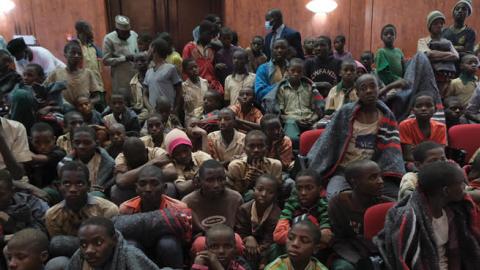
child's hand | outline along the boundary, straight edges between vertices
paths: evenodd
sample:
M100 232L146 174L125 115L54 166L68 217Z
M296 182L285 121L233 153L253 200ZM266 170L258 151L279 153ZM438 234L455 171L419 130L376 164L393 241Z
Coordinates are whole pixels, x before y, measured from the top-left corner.
M0 223L3 223L4 224L8 222L10 218L10 217L6 212L2 211L0 211Z
M332 233L331 229L325 228L327 229L321 229L321 243L326 244L328 246L332 240L333 238L333 231Z
M206 266L209 266L209 261L208 254L206 253L207 251L203 250L205 251L202 251L198 252L194 260L194 264Z
M171 162L171 158L166 154L165 154L163 155L162 155L153 159L150 161L148 162L152 165L154 165L161 168L162 167L166 165Z
M252 257L256 257L254 256L258 255L258 244L256 240L253 236L249 236L244 239L247 256L249 255Z
M223 70L227 68L226 64L224 63L218 63L215 65L215 69Z

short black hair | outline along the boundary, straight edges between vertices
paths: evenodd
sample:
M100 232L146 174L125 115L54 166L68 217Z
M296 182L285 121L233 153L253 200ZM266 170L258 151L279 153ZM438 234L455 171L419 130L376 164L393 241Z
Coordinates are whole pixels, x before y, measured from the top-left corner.
M172 49L168 42L161 38L156 38L151 44L151 46L154 52L164 59L172 52Z
M160 32L162 33L158 34L157 38L160 38L164 40L171 46L172 46L173 42L172 38L170 34L171 33L165 32Z
M9 41L7 45L7 50L13 55L15 55L20 52L25 51L28 47L25 42L25 40L21 37L17 38L16 38Z
M302 220L292 224L291 231L292 229L298 226L306 226L310 232L311 234L311 236L314 242L314 244L319 244L321 239L321 233L317 226L313 224L310 220Z
M233 39L233 31L229 28L225 26L221 28L220 31L220 35L228 35L232 37Z
M5 182L7 184L7 188L12 189L13 187L13 178L9 171L6 169L0 169L0 182Z
M34 252L39 253L46 251L48 252L49 245L49 241L47 235L39 229L27 228L16 232L6 246L12 246L16 245L20 248L24 248L24 250L28 250L28 248L32 248Z
M341 67L343 67L349 65L354 66L355 70L357 67L357 62L356 64L355 60L351 59L344 59L341 63Z
M257 35L253 37L252 40L252 41L256 39L261 39L263 44L264 40L264 37L262 36Z
M205 20L209 21L213 23L215 22L217 18L220 19L221 19L219 15L215 14L207 14L204 19Z
M185 58L187 59L183 59L182 64L182 68L184 71L187 70L190 63L195 62L196 64L196 60L192 58Z
M265 142L267 141L267 137L265 133L263 131L259 130L252 130L248 132L245 137L245 145L247 141L253 137L256 136L262 137L262 138Z
M413 102L413 104L415 104L418 98L422 96L427 96L431 98L432 98L432 100L435 106L435 100L434 96L431 92L427 91L421 91L414 95Z
M81 45L79 41L77 40L71 40L69 41L68 41L64 47L64 54L67 54L72 48L76 47L81 50Z
M208 244L210 236L212 233L223 232L227 233L231 235L231 238L232 244L235 244L235 234L232 228L224 224L216 224L207 230L205 235L205 239L207 247L208 247Z
M99 226L104 228L107 234L111 237L115 237L115 229L113 221L107 218L99 216L95 216L97 217L92 217L87 219L82 222L79 228L80 229L83 227L91 225Z
M32 68L36 73L39 77L44 78L45 78L45 73L43 67L38 64L34 63L30 63L28 64L27 64L25 69L30 68Z
M350 185L352 184L352 180L355 179L362 170L365 165L372 164L377 164L374 161L367 159L363 160L359 160L349 163L345 169L345 178Z
M430 163L426 165L421 168L418 174L418 186L419 190L426 194L431 194L448 185L454 184L456 179L461 178L465 178L463 171L457 165L450 162L444 161L435 161L437 162Z
M392 28L394 31L395 36L397 32L397 31L396 27L392 24L387 24L383 26L381 30L380 35L382 36L385 29L388 28Z
M77 32L85 32L91 28L91 27L90 23L84 20L80 20L75 23L75 28Z
M158 112L159 112L159 110L163 109L167 110L166 109L170 110L172 105L170 100L165 96L162 95L157 98L156 103L155 111Z
M153 38L151 34L149 33L143 32L145 33L141 33L138 35L137 42L150 44L152 42Z
M208 32L212 33L212 32L216 31L217 27L213 22L208 20L205 20L201 22L199 26L199 34L202 34Z
M304 176L310 177L314 179L316 185L320 187L321 186L323 186L322 179L318 173L314 170L309 168L307 169L301 170L298 174L297 172L296 179L297 179Z
M274 176L270 174L261 174L261 175L257 177L255 181L255 186L259 180L259 179L263 178L264 179L268 179L269 181L274 183L275 184L274 188L275 187L276 194L279 194L280 192L280 188L281 188L278 182Z
M205 175L205 171L208 169L215 169L222 168L223 170L223 166L219 161L212 159L208 160L205 160L207 161L203 162L198 171L199 178L202 179Z
M322 35L318 37L317 42L323 41L322 40L327 42L327 44L329 47L330 50L332 47L332 42L330 37L325 35Z
M49 132L53 135L55 134L54 130L48 123L42 122L36 122L31 128L31 134L33 134L35 132Z
M443 145L437 143L433 141L423 141L415 146L413 149L412 154L415 161L418 162L423 163L427 158L427 152L433 149L442 148L443 150Z
M343 35L337 35L335 38L335 40L339 40L340 42L345 43L346 41L346 37Z
M277 38L279 39L275 39L272 45L273 45L272 47L276 46L274 45L280 42L282 42L286 43L287 47L287 49L290 45L288 40L284 38Z
M460 104L462 103L459 97L457 96L450 96L446 98L445 98L443 102L446 108L448 108L450 103L451 102L455 101L460 103Z
M66 127L68 127L68 124L74 116L78 116L83 119L83 117L81 113L77 111L71 111L67 112L64 116L64 122Z
M270 12L271 17L275 18L273 19L279 19L277 20L283 21L283 16L281 10L277 8L273 8L268 11L269 14Z
M303 59L294 57L295 58L293 58L289 61L289 65L290 67L294 65L299 65L303 67L305 62Z
M474 58L478 59L476 55L471 53L467 53L462 56L461 57L460 62L463 63L469 59L470 58Z
M59 178L61 179L64 172L67 171L74 171L81 172L84 174L85 180L89 185L90 183L89 174L89 170L87 166L83 163L79 161L67 161L60 167L59 172Z
M221 109L219 113L229 113L234 119L236 118L236 114L235 113L232 109L228 107L225 107Z
M374 55L372 51L368 50L364 51L363 51L361 55L362 58L364 55L367 55L373 59L374 59Z
M164 182L164 174L162 169L157 166L153 165L146 165L139 171L137 179L138 178L139 180L141 176L155 176L155 177L162 185Z
M92 138L95 142L96 140L96 133L94 129L92 127L88 126L79 126L74 129L73 134L71 134L72 141L75 135L76 134L82 132L88 133Z
M271 113L267 113L261 118L260 122L260 126L262 130L266 130L267 126L267 123L273 121L279 121L281 124L281 121L279 115Z

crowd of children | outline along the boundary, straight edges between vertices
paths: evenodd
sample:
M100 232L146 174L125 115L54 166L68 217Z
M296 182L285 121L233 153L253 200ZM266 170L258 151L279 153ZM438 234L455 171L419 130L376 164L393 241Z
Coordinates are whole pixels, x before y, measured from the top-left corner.
M453 8L454 25L445 28L446 16L439 11L433 11L426 17L428 36L418 40L418 52L410 58L395 46L397 27L389 23L380 30L383 47L374 52L364 51L357 61L345 48L347 37L343 35L304 38L303 52L297 35L284 25L281 12L275 8L266 14L268 37L254 36L248 48L240 48L236 31L223 25L218 15L208 15L193 32L193 40L184 46L181 56L173 47L173 37L164 32L154 38L147 34L137 35L131 28L128 17L118 15L115 19L115 30L104 38L103 51L93 44L93 32L88 22L78 21L75 26L78 37L67 42L64 49L65 65L56 58L47 63L36 58L37 51L18 38L10 41L0 55L0 247L4 251L0 258L0 269L121 269L269 270L440 269L477 270L480 264L480 150L465 164L462 150L448 147L448 130L454 125L480 123L480 88L477 77L479 48L475 48L475 31L464 23L473 10L470 0L459 0ZM363 218L368 209L386 203L394 204L386 215L384 228L372 239L365 237L364 230L370 221ZM296 158L302 143L301 134L322 128L322 133L301 161ZM112 93L106 96L100 68L102 62L112 70ZM292 33L288 38L277 33L286 29Z

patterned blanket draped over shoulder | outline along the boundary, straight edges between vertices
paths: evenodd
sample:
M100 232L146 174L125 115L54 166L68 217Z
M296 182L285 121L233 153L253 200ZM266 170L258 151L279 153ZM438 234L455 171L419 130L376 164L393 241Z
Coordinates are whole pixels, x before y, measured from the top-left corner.
M116 229L122 233L126 239L135 240L145 245L156 243L161 236L168 235L173 235L187 242L190 241L192 234L192 218L190 209L181 209L165 208L165 209L154 211L129 215L116 216L113 219Z
M117 231L117 243L115 247L111 259L100 269L109 270L129 270L134 269L155 270L159 270L156 264L151 261L144 255L142 251L128 244L126 240L123 237L121 233ZM86 262L82 255L80 250L77 250L70 260L70 261L66 269L69 270L81 270L85 269Z
M380 251L388 269L405 270L439 270L439 258L432 225L432 217L427 205L425 196L416 190L388 211L384 228L374 240ZM479 269L480 263L480 228L478 210L471 198L467 197L462 201L450 204L446 209L449 229L448 242L446 246L446 253L448 257L448 270L470 270Z
M309 163L309 167L316 171L319 175L325 179L330 178L334 174L344 155L352 136L354 120L360 108L360 104L357 102L344 105L339 111L337 111L325 130L310 150L307 156ZM378 123L378 131L375 152L373 156L373 160L378 163L382 171L383 176L401 177L405 172L400 143L399 133L394 115L382 101L377 101L377 108L382 112L382 116Z
M445 123L444 109L435 78L434 72L427 56L422 52L418 52L409 62L405 72L404 79L408 81L409 85L409 88L398 92L394 97L388 99L387 104L393 111L398 121L402 121L411 115L411 109L413 105L415 95L420 92L428 92L432 94L435 100L436 111L432 119Z

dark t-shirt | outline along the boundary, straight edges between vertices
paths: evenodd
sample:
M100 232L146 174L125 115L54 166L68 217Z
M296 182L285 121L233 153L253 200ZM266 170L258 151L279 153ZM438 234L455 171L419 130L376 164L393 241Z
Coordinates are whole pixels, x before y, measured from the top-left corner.
M464 50L473 54L476 37L476 35L475 30L474 30L468 26L466 26L461 30L456 32L452 25L449 27L444 29L442 33L442 37L451 41L455 48L460 47L458 46L464 47Z
M319 59L318 57L312 58L307 60L305 64L305 75L309 78L314 82L326 82L331 83L332 87L338 84L341 79L339 74L341 66L341 61L336 59L332 56L330 56L326 59Z
M242 203L242 198L239 193L226 187L224 193L219 197L213 200L202 195L200 190L197 190L191 193L182 199L182 202L186 203L188 207L192 210L193 220L194 232L201 232L203 229L218 223L223 223L233 228L235 224L237 211Z
M353 263L357 263L358 259L367 257L372 253L376 251L376 247L372 243L365 240L363 236L363 232L364 214L367 209L355 204L352 200L352 191L347 191L339 194L330 200L328 211L331 225L335 236L335 240L333 248L338 255L347 260ZM392 200L382 196L374 200L370 206L385 202L389 202Z
M57 164L66 156L66 152L56 145L52 152L48 153L48 161L45 163L28 162L25 166L27 176L29 177L30 183L36 186L36 187L43 188L50 185L54 181L58 179L57 172ZM30 150L34 153L36 152L33 149Z

